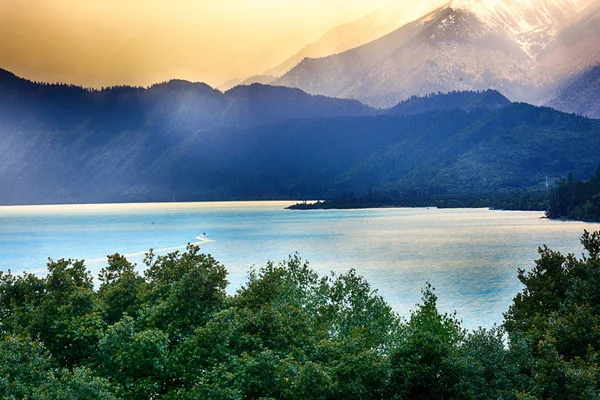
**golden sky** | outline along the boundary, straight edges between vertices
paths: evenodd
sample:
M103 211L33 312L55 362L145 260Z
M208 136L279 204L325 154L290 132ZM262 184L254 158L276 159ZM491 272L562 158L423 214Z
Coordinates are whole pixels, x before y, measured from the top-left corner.
M96 87L125 84L144 86L174 78L203 81L215 86L230 78L259 73L264 64L287 58L331 28L358 18L375 9L390 4L391 0L42 0L0 0L0 67L32 80L54 82L64 82Z

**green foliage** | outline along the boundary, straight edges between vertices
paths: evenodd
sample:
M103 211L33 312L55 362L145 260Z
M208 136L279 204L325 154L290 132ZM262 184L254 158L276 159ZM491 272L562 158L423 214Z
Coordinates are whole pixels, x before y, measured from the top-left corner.
M140 330L136 327L133 318L127 316L110 327L102 336L99 343L97 357L101 375L108 377L120 385L123 397L132 399L145 398L155 398L163 389L163 384L167 379L167 372L169 356L169 343L167 335L158 329L148 329Z
M600 397L600 232L583 234L582 242L587 254L581 259L543 248L533 270L518 272L525 289L514 299L502 327L465 332L455 314L441 314L437 308L437 298L431 285L424 286L422 301L406 320L399 317L356 271L320 276L296 255L281 263L271 263L250 272L246 285L233 295L226 295L226 269L196 246L162 256L147 253L144 275L137 274L135 266L118 254L108 257L108 265L99 272L100 285L96 290L83 262L70 260L49 261L47 276L0 274L0 397L8 399L133 399L146 398L176 400L199 399L520 399L591 399Z
M100 271L99 278L101 284L99 288L98 294L103 303L106 315L105 318L109 325L118 321L126 314L133 316L137 316L139 312L141 294L145 289L145 281L135 270L135 266L125 259L126 258L118 254L108 256L108 265Z
M423 304L419 305L417 310L411 313L410 319L402 332L402 340L392 352L391 357L391 387L394 393L404 399L420 398L425 399L447 399L456 398L459 394L459 384L462 373L461 369L459 345L464 339L466 332L461 329L459 321L452 315L440 314L437 309L437 296L433 293L433 289L429 283L423 291Z
M540 250L541 257L533 270L527 273L520 271L519 278L525 286L524 291L516 297L506 316L505 324L511 340L528 342L529 351L532 355L532 361L525 372L532 377L528 392L537 397L557 399L588 398L597 398L600 394L600 381L598 377L598 364L600 352L600 294L598 290L600 279L600 232L590 233L585 231L581 241L588 255L580 259L571 254L564 256L545 247Z
M146 289L141 295L145 305L142 314L142 318L148 326L160 329L169 334L171 341L177 341L182 340L196 328L205 324L209 317L223 306L226 298L225 290L227 283L226 277L227 273L226 269L209 255L200 253L200 247L189 244L185 253L174 252L163 256L155 257L152 252L148 253L144 261L147 267L144 273L147 284Z
M46 351L42 343L18 336L5 336L0 338L0 398L8 400L33 399L38 400L68 400L72 399L103 400L114 400L118 398L113 394L111 385L104 379L96 377L90 369L81 367L71 369L59 369L48 351Z
M566 180L561 180L556 188L551 192L549 208L546 215L551 218L566 218L585 221L600 221L600 163L595 174L591 176L587 182L580 181L575 179L572 173L569 173Z
M469 333L461 347L461 371L463 375L458 385L459 397L471 399L515 399L515 391L527 387L529 380L527 375L523 371L531 362L532 357L526 346L519 342L512 341L509 347L505 341L505 332L503 328L495 327L489 330L482 329Z
M99 300L94 292L91 275L86 271L83 261L61 260L48 262L48 275L44 278L38 278L30 274L15 277L9 273L1 276L0 302L4 311L2 327L6 334L26 334L43 342L45 346L63 366L73 366L90 357L94 352L94 345L97 341L99 332L105 325Z
M182 376L186 382L207 382L222 381L223 377L235 377L226 385L229 389L249 398L271 397L288 399L353 397L374 398L383 392L386 376L386 355L397 333L398 320L391 310L364 280L351 271L346 274L320 277L296 256L280 264L270 263L260 270L251 272L248 283L230 301L230 306L214 316L205 327L196 330L194 335L181 346L178 357ZM213 393L203 386L192 389L199 393Z
M13 332L19 332L28 322L27 308L34 304L38 304L44 293L44 281L32 274L25 273L17 276L12 275L10 271L6 273L0 271L0 333L5 334Z

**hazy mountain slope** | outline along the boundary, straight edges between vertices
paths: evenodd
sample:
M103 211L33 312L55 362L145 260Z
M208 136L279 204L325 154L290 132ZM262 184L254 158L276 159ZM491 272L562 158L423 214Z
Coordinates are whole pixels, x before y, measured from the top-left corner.
M535 107L525 104L515 104L491 113L479 123L477 128L467 140L473 140L471 148L460 155L453 164L440 171L432 182L449 187L456 184L467 191L488 188L504 189L519 186L545 188L546 176L551 183L566 176L572 170L580 180L593 173L599 160L597 149L600 144L600 122L572 115L561 114L549 108ZM462 138L453 144L459 148L463 143Z
M95 92L71 85L39 84L22 79L9 72L0 69L0 117L16 120L30 127L35 127L38 122L45 127L86 130L117 132L146 128L165 133L178 134L216 126L263 124L283 119L343 115L366 115L374 112L370 108L352 100L330 98L310 95L297 89L261 85L241 86L223 93L205 84L176 80L153 85L147 89L131 87L114 87Z
M76 126L69 131L24 130L0 123L4 157L0 161L0 203L139 201L201 200L304 198L324 198L375 189L403 193L476 193L518 188L536 187L545 181L546 175L555 180L572 171L578 176L586 176L596 167L600 142L600 122L521 104L508 105L490 110L480 107L427 112L408 116L387 115L354 117L340 116L321 118L284 120L261 126L208 128L175 135L146 126L121 132L82 131Z
M373 155L347 172L344 182L350 187L366 189L376 187L382 192L393 191L426 195L445 193L477 193L494 192L519 188L545 188L546 177L552 182L565 176L570 171L575 171L579 178L594 170L598 157L597 152L588 147L600 144L600 125L597 121L560 113L548 108L539 108L524 104L513 104L491 112L478 111L467 113L459 110L431 113L426 116L433 122L426 130L411 130L408 139Z
M578 74L600 64L600 1L596 0L590 7L584 10L578 15L567 22L548 45L537 56L536 68L542 82L559 82L574 75Z
M312 39L298 51L289 55L275 63L273 57L266 54L264 49L253 49L246 54L237 56L231 63L238 64L240 59L246 60L244 64L250 64L253 71L258 74L229 80L218 86L220 90L226 91L238 85L249 85L255 83L269 84L293 68L305 58L319 58L342 52L359 46L381 37L390 32L443 4L448 0L425 0L425 1L409 4L393 3L385 7L371 12L356 20L332 28L316 40ZM283 54L282 49L299 49L280 40L278 54ZM275 43L270 43L270 53L274 53ZM256 68L259 63L268 67Z
M583 177L596 169L598 158L595 147L600 145L600 122L523 104L513 104L491 111L480 109L467 112L460 110L441 111L411 116L343 117L321 120L298 120L243 130L230 130L211 135L197 135L165 153L153 167L152 190L157 190L161 182L171 182L170 188L180 199L201 197L217 199L224 194L226 198L284 198L335 197L351 191L358 193L374 189L404 193L480 193L519 188L544 187L547 175L551 182L565 176L570 170ZM227 161L218 157L224 153L230 157Z
M255 124L264 124L288 119L316 117L327 117L347 115L354 116L374 114L374 110L354 100L334 99L323 96L316 96L310 95L298 89L268 86L257 84L247 86L238 86L225 93L225 97L228 101L228 105L223 111L221 119L223 125L244 126Z
M424 14L443 4L446 0L414 2L408 6L402 4L392 4L388 6L374 11L355 21L333 28L316 41L307 45L294 55L279 65L269 70L264 74L280 77L294 67L305 58L318 58L340 53L359 46L381 37L397 29L403 25L418 18Z
M473 12L483 23L506 31L507 35L529 55L534 56L551 42L564 23L584 9L587 5L587 1L577 0L490 0L486 1L474 0L454 0L451 6Z
M538 186L547 176L557 180L571 171L583 179L596 169L600 141L600 122L524 104L509 104L499 92L455 93L415 98L390 110L376 112L355 101L312 96L295 89L257 85L239 87L224 94L203 84L175 81L144 88L119 87L96 92L70 86L35 84L1 72L0 83L0 204L69 202L144 201L209 200L299 198L323 198L375 189L403 193L472 193Z
M305 46L318 38L323 32L323 28L312 27L299 29L293 28L262 42L261 35L258 35L246 46L233 53L229 51L231 49L222 49L228 56L220 66L219 77L231 77L216 86L219 90L226 91L239 84L254 75L259 74L278 65L296 53ZM207 60L215 55L206 54ZM254 81L250 83L258 83Z
M528 56L499 29L485 25L472 13L458 8L444 7L376 41L344 53L318 60L306 60L274 83L298 87L311 93L320 93L340 97L355 98L367 103L379 106L390 106L412 95L423 95L431 92L457 90L478 90L492 87L514 96L508 83L515 82L522 85L527 82L525 70L520 67ZM506 80L509 75L512 82Z
M358 48L320 59L306 59L274 83L285 86L298 87L308 92L340 97L354 98L373 105L390 106L413 95L440 91L497 89L512 99L539 101L535 85L541 81L535 78L535 55L552 40L561 25L580 11L582 5L574 0L534 0L530 1L506 0L483 1L473 0L455 0L441 8L383 37Z
M269 75L257 75L246 79L242 81L237 85L233 86L232 88L236 86L248 86L257 83L265 85L268 85L272 83L276 78L275 76ZM230 88L226 89L229 90Z
M562 83L559 88L556 95L547 105L551 107L562 111L580 114L593 118L600 119L600 65L575 76Z
M239 88L224 94L204 84L181 81L172 81L154 85L149 88L116 87L98 91L90 91L76 86L39 84L22 79L7 71L0 70L0 139L3 145L0 151L0 202L9 203L69 202L74 201L106 201L127 195L142 198L145 191L136 184L141 173L167 149L173 147L192 134L224 126L238 127L264 124L288 118L303 118L319 116L358 115L372 114L373 110L355 101L311 96L296 89L267 87L259 85Z

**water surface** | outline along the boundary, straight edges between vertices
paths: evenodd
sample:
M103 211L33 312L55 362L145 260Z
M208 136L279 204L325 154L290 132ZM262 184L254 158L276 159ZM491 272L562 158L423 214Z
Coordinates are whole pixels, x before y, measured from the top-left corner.
M441 310L456 310L467 328L488 327L500 322L513 297L521 288L517 278L517 268L530 269L537 258L537 248L545 243L554 250L582 254L579 239L584 230L600 230L600 224L554 221L540 218L544 214L537 212L513 212L482 209L388 209L292 211L283 209L291 202L242 202L238 203L185 203L0 207L0 270L25 271L43 274L48 257L85 259L94 276L105 265L106 255L118 252L127 255L141 267L144 252L153 247L158 254L184 249L187 242L200 243L203 251L210 253L228 268L231 294L244 283L249 267L263 265L269 260L280 261L297 252L321 273L346 271L354 267L400 314L407 315L420 299L420 290L428 280L436 289Z

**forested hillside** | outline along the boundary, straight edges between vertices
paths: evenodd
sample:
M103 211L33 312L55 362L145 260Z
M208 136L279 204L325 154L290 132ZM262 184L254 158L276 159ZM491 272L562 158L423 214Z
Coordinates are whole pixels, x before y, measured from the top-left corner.
M198 82L173 81L146 88L120 87L94 91L73 86L39 84L23 80L5 71L0 74L0 137L3 143L0 164L0 204L103 202L339 198L352 194L360 196L374 191L398 198L431 197L451 195L503 193L518 190L544 190L572 170L578 180L593 174L598 161L595 149L600 148L600 122L539 107L510 102L498 92L457 92L414 98L388 110L375 110L354 101L311 96L297 89L252 85L222 93Z
M600 221L600 164L594 175L587 181L576 180L573 176L573 174L569 174L566 180L561 180L558 184L556 188L551 191L549 206L547 213L548 217L553 218L564 218L588 221Z
M598 359L600 355L600 299L597 288L600 283L600 233L584 233L581 240L587 254L582 260L543 248L533 270L518 272L525 289L516 296L501 327L467 332L461 327L460 316L439 313L434 288L424 282L422 302L405 318L399 317L364 279L352 271L338 275L320 276L296 255L279 264L271 263L250 273L247 284L232 296L226 294L227 270L217 261L190 244L185 252L158 256L147 253L143 275L121 255L108 256L108 265L99 272L99 287L95 287L83 261L65 260L49 261L47 276L0 274L0 397L7 399L253 399L266 398L289 399L532 399L596 399L600 394Z
M386 111L386 114L403 115L410 115L421 114L434 111L461 109L467 111L479 109L499 109L511 103L508 99L497 91L493 90L486 90L484 91L470 91L430 94L421 97L415 96L399 103L395 106Z

